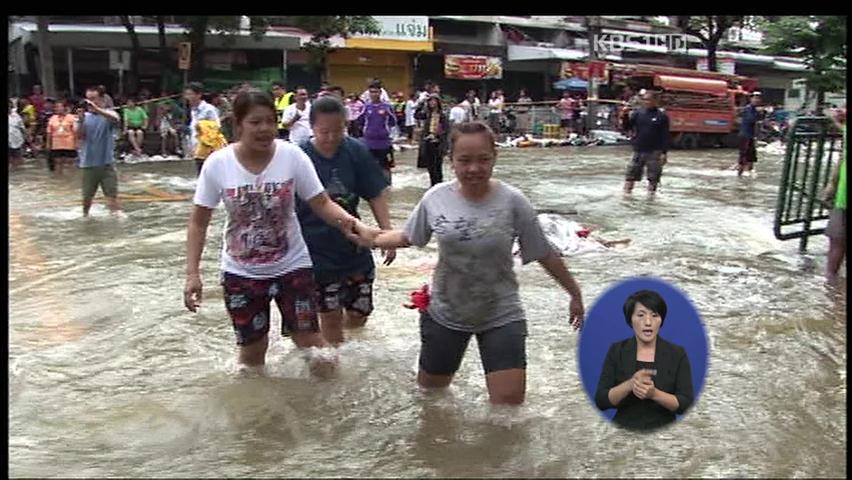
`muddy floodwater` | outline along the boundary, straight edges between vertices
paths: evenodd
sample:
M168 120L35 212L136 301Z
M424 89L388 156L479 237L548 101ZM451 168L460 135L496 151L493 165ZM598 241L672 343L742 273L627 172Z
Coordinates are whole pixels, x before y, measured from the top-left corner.
M625 147L501 149L495 176L521 188L538 208L578 212L573 217L604 239L632 239L630 245L566 258L583 290L587 310L614 281L637 275L661 276L687 293L705 320L711 351L706 385L683 423L650 435L626 433L606 423L585 396L577 369L577 334L568 326L568 298L536 263L517 269L529 322L527 402L520 408L490 408L477 350L472 343L453 386L445 394L424 394L414 384L419 342L416 312L400 307L428 279L437 254L434 242L424 249L401 250L393 266L377 268L375 311L367 326L340 349L339 377L328 382L312 379L292 342L274 338L264 377L236 372L234 337L217 282L223 211L214 214L202 263L206 299L199 314L190 314L182 305L186 221L195 181L192 162L161 162L118 166L128 219L112 219L101 202L93 208L93 218L81 219L78 172L64 179L50 178L43 165L30 164L10 175L9 463L11 476L254 477L428 476L453 477L634 477L846 477L846 296L823 285L827 239L812 237L807 255L799 255L797 241L780 242L772 236L772 222L782 156L760 156L757 178L738 179L728 168L737 159L735 150L672 151L658 197L649 200L641 186L630 199L621 194L624 165L630 154ZM391 204L394 223L400 226L428 185L428 173L414 168L415 153L398 153ZM273 313L273 332L281 319Z

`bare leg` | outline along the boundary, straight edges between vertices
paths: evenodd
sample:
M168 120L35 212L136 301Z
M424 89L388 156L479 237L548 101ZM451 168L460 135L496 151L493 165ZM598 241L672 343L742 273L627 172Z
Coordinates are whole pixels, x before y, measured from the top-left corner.
M518 405L524 402L525 396L526 373L525 369L506 369L492 372L486 375L486 382L489 393L490 402L493 404L499 404Z
M635 182L631 180L627 180L624 184L624 193L628 194L632 193L632 192Z
M648 190L651 194L652 193L656 192L658 186L658 182L653 182L649 181L648 186Z
M136 142L137 146L137 153L138 155L142 155L143 153L142 149L144 144L144 131L138 130L135 134L137 138Z
M345 328L354 329L365 327L364 326L368 318L368 317L363 315L358 312L351 310L347 310L346 315Z
M109 210L114 213L121 211L121 209L119 201L117 197L118 196L114 197L106 197Z
M325 313L319 313L322 335L325 341L334 346L338 346L344 342L343 325L344 320L343 315L343 309L339 309L334 311Z
M296 346L300 349L315 348L326 349L331 347L319 332L302 332L300 333L293 333L291 337ZM337 362L336 356L328 357L316 356L310 360L310 369L312 374L321 378L328 378L332 376L336 368Z
M435 375L427 373L421 369L418 371L417 382L421 387L432 389L441 388L446 388L451 382L453 378L453 375Z
M238 361L241 364L251 367L257 367L265 364L265 357L268 346L268 335L264 335L262 338L248 345L241 346L239 350Z
M836 284L838 279L838 273L846 255L846 244L845 239L829 239L829 247L826 274L826 279L829 284Z

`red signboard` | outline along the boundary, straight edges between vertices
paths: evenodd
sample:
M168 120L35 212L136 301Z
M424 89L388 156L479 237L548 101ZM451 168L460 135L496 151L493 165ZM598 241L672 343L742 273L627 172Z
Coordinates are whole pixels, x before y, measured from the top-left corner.
M476 56L470 55L445 55L445 77L452 79L474 80L497 79L502 79L502 63L499 57Z
M584 80L588 80L590 75L594 78L602 80L608 80L608 64L604 61L594 61L589 63L577 62L563 62L562 65L561 78L579 78Z

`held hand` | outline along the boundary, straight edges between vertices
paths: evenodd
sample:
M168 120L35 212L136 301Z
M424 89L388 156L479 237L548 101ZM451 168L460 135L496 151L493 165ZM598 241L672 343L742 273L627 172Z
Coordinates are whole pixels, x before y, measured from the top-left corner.
M647 398L647 394L649 387L653 387L653 382L650 377L656 372L654 370L646 369L642 369L633 374L632 379L632 391L635 396L641 399Z
M583 325L584 319L584 306L582 300L579 296L576 296L571 299L569 307L570 314L569 319L569 323L573 326L575 331L581 329Z
M187 309L192 312L195 313L201 305L202 297L202 282L200 276L196 274L187 275L184 291L184 303Z
M384 259L383 265L388 266L392 264L396 257L396 249L382 249L382 255Z

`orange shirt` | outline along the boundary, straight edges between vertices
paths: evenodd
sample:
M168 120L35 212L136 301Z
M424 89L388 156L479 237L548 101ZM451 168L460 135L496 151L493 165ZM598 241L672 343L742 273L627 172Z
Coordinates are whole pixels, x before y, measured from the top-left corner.
M51 116L48 125L48 132L51 137L51 150L77 150L77 139L75 134L77 127L77 119L75 115L67 114L62 116L56 115Z

